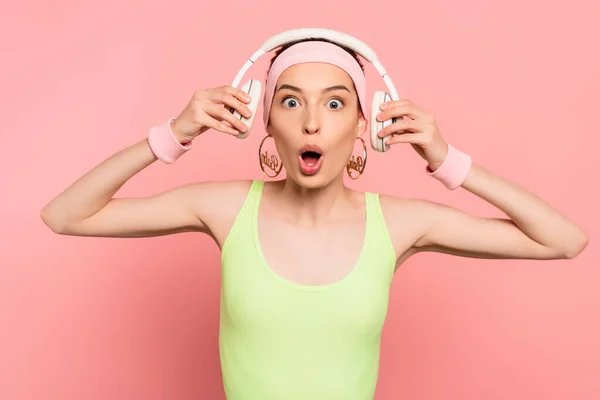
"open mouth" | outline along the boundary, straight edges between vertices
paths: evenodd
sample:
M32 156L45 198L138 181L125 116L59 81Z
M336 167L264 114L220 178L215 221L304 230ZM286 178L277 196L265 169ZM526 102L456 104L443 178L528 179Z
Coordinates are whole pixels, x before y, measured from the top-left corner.
M303 153L302 152L301 156L304 161L308 166L313 165L318 161L321 156L322 155L318 153L313 151L308 151Z
M312 175L318 172L320 168L323 157L323 152L319 147L315 145L310 144L302 147L299 152L299 162L301 170L304 174L308 175Z

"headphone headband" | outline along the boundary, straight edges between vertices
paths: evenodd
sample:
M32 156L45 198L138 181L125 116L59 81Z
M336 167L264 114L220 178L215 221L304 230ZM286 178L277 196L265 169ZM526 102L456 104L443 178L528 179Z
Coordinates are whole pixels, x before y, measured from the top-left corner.
M348 47L370 62L376 61L377 57L374 51L368 47L365 43L354 37L344 33L322 28L301 28L283 32L275 35L266 40L261 47L265 53L290 42L299 40L312 38L317 39L327 39L341 45Z
M238 73L233 81L232 86L237 88L247 70L263 55L271 51L288 43L304 39L326 39L340 45L346 46L371 63L381 76L389 90L389 94L393 100L399 100L398 95L395 87L384 68L377 58L376 53L362 41L350 35L329 29L321 28L300 28L286 31L276 34L267 39L255 53L247 60Z

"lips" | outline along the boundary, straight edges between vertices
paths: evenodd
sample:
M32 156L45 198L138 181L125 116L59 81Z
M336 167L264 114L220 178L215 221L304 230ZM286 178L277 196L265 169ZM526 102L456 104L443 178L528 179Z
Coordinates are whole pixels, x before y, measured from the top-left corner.
M319 146L312 144L307 144L300 149L298 157L301 171L306 175L313 175L317 173L320 169L323 157L323 152Z

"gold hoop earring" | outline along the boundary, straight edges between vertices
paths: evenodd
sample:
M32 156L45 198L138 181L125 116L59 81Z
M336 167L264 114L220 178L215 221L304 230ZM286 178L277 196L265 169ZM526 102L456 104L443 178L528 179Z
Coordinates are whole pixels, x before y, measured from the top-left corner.
M271 135L266 135L262 140L259 147L258 151L260 167L265 175L271 178L277 177L282 170L283 164L275 154L270 156L266 150L263 154L262 149L264 143L267 138L271 137ZM273 175L269 175L265 170L265 166L276 173Z
M367 150L366 145L364 141L361 137L356 138L361 141L363 148L363 157L360 156L356 157L352 155L346 166L347 173L350 178L354 180L358 179L363 173L366 165L367 159ZM351 170L357 171L359 175L353 176Z

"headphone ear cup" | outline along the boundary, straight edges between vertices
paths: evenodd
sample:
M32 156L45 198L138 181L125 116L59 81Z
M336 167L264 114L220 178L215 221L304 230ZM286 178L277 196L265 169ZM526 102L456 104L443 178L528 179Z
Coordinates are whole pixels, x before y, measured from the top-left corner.
M246 132L242 132L236 137L239 139L245 139L251 131L254 120L257 112L261 97L262 93L263 85L259 80L251 79L242 85L240 89L246 93L251 97L251 101L248 105L252 113L251 118L246 118L236 111L235 110L232 112L235 117L239 119L243 122L248 126L248 130Z
M374 94L372 103L370 120L371 126L371 144L374 150L381 152L386 152L390 148L384 143L390 136L383 137L379 137L378 134L383 128L395 122L395 119L383 121L379 121L375 118L381 112L380 107L383 103L391 100L391 96L385 92L381 91L376 91Z

